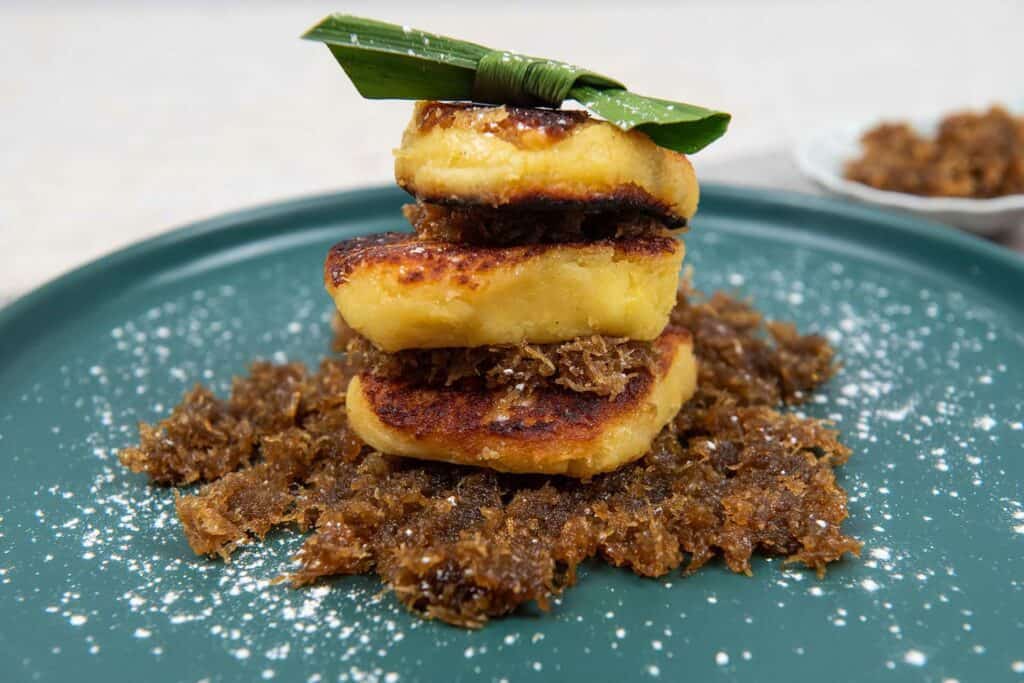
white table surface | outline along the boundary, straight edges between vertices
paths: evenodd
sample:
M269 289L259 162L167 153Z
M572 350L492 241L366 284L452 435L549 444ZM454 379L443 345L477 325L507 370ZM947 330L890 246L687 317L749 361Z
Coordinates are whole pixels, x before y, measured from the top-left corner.
M362 101L323 47L299 41L296 36L327 12L342 9L528 53L563 58L619 78L635 90L731 111L735 118L728 136L694 158L701 179L810 191L790 162L790 147L801 132L832 119L862 119L882 114L915 116L956 107L1024 101L1020 67L1024 62L1024 2L1013 0L878 2L699 0L672 4L548 2L494 3L284 2L62 2L2 0L0 4L0 279L0 303L103 253L193 220L248 205L299 195L392 182L391 153L409 114L409 103Z

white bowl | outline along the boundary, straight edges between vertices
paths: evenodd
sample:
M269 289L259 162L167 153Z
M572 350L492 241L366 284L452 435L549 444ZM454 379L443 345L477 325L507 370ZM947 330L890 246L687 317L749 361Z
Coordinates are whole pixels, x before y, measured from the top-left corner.
M843 124L813 132L800 141L795 150L795 162L803 174L826 190L841 196L882 207L909 212L928 219L948 224L982 235L995 235L1024 224L1024 193L987 199L926 197L897 192L879 190L843 177L844 163L861 155L860 137L863 133L879 123L874 121L866 124ZM924 134L934 134L939 119L911 121L912 125Z

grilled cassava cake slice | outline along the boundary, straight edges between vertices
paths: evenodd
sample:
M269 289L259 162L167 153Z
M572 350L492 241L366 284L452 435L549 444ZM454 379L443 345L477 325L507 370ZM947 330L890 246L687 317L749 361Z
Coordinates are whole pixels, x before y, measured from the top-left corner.
M683 242L670 236L656 235L627 239L564 244L537 244L513 247L491 247L423 241L404 233L387 233L342 241L331 249L325 264L325 284L346 324L387 352L413 348L471 347L495 344L554 343L594 334L643 340L652 340L664 330L675 299L679 270L684 254Z
M419 102L395 155L395 173L398 184L416 197L427 202L526 208L563 209L584 206L590 209L639 209L662 218L669 227L684 225L696 212L699 194L695 172L685 155L658 146L640 131L625 131L610 123L590 118L585 112L430 102Z
M670 421L695 391L697 370L691 334L681 328L668 328L653 344L656 355L655 371L636 374L621 393L609 398L553 386L539 388L529 394L510 393L502 388L437 387L363 372L352 379L347 390L346 407L350 426L361 439L382 452L416 458L487 467L506 472L561 474L584 478L615 469L642 456L660 430Z

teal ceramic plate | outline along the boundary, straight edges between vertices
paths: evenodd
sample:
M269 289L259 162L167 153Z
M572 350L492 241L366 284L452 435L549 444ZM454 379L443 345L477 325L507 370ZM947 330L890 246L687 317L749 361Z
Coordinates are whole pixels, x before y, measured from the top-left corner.
M856 453L839 475L851 498L848 531L865 542L864 556L835 564L822 581L807 571L760 559L749 579L715 564L695 575L649 580L602 565L591 565L549 615L528 610L472 633L411 617L369 577L344 578L300 592L269 582L288 567L299 536L287 532L240 552L230 565L193 556L173 514L172 495L119 468L114 451L135 441L137 420L157 420L197 381L221 390L256 357L316 361L328 349L330 304L320 285L321 262L329 245L343 237L401 227L399 190L382 189L283 203L194 225L100 260L44 287L0 312L0 643L4 680L93 680L476 681L603 680L900 681L1024 681L1024 265L1013 255L938 226L821 199L710 186L687 246L699 288L737 290L770 314L825 333L838 349L844 368L805 411L835 421Z

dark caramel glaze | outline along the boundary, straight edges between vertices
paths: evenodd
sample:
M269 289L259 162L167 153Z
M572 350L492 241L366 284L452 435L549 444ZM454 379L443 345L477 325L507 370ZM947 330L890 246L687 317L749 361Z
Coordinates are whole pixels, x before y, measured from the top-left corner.
M552 142L565 138L574 130L591 120L586 111L578 111L506 106L490 106L467 103L449 103L433 101L422 104L415 109L415 126L422 132L427 132L436 127L444 129L457 124L470 126L481 133L492 134L512 144L519 144L526 133L541 134L549 138Z
M403 206L403 213L418 236L425 240L497 246L508 246L541 243L559 243L632 238L651 235L669 235L663 220L638 211L624 210L590 210L586 208L570 209L560 211L495 208L487 206L457 206L417 202Z
M468 390L454 387L425 387L400 379L388 379L364 372L360 376L364 394L379 419L388 426L419 438L437 437L469 444L476 440L499 436L527 443L542 443L555 439L566 442L585 441L595 438L607 424L635 410L651 390L656 378L650 372L641 372L632 377L622 392L612 398L576 392L552 385L536 389L530 398L521 402L509 399L509 394L501 389ZM654 343L656 354L656 372L660 377L667 372L679 345L692 343L689 332L680 328L668 328Z
M440 279L448 275L468 284L474 275L492 269L523 262L553 250L575 247L586 249L598 247L612 247L620 256L655 256L675 253L682 246L673 236L655 235L626 240L602 240L569 244L536 244L507 247L493 247L441 242L422 241L412 234L388 232L376 235L356 237L336 244L330 249L325 264L325 282L330 288L344 285L357 268L384 264L404 267L402 281L407 283Z
M619 187L610 192L594 192L582 197L577 194L560 195L557 187L547 187L543 193L526 191L516 192L507 192L500 198L491 195L467 196L435 196L419 193L399 180L398 184L411 195L422 202L457 207L488 207L504 211L517 212L521 211L544 212L584 211L589 213L634 211L660 219L668 229L687 227L687 218L676 215L668 205L645 190L634 184Z

